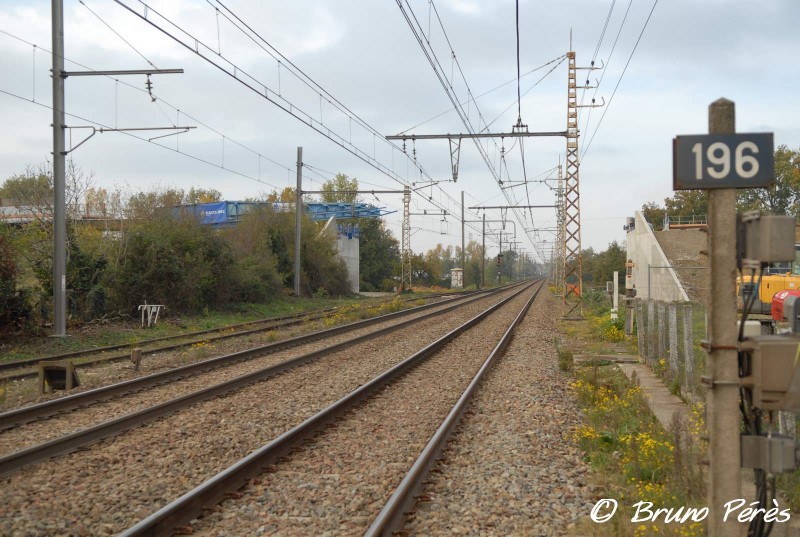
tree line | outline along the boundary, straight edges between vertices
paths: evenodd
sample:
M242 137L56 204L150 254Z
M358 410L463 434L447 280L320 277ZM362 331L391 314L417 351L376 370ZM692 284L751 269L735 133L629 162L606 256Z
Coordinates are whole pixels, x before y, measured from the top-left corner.
M208 308L230 309L242 303L263 302L289 293L293 283L294 233L294 212L272 210L270 203L263 203L242 218L237 226L217 229L201 224L195 216L169 210L178 205L219 201L222 195L217 190L163 188L126 195L120 191L111 192L93 186L93 179L70 162L67 172L67 314L72 321L86 321L110 316L135 315L139 304L166 304L171 314L198 312ZM0 330L33 329L49 322L52 310L53 183L50 168L43 166L9 178L0 185L0 198L11 198L22 222L0 224ZM307 296L334 296L350 292L346 268L329 236L319 233L321 225L304 215L302 223L301 290ZM380 223L368 223L369 232L381 234Z
M785 145L780 145L774 152L775 182L773 187L738 189L737 194L737 211L741 212L757 210L770 214L790 215L800 219L800 149L794 151ZM708 195L706 190L677 190L674 195L665 199L663 205L653 202L644 203L642 213L655 230L663 230L665 215L687 217L708 215Z

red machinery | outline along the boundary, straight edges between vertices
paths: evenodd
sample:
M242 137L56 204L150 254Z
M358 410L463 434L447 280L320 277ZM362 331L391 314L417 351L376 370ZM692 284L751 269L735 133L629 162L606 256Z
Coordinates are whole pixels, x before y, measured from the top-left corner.
M792 331L797 332L800 325L800 290L786 290L775 293L772 299L772 317L774 321L781 322L785 321L789 322Z

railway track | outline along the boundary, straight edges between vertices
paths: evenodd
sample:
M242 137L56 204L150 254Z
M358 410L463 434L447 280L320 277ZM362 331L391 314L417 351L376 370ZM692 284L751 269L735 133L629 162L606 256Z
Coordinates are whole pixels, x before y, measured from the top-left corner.
M496 302L502 297L490 297L436 318L436 322L419 322L407 330L399 330L380 338L368 338L358 346L327 354L325 358L285 372L270 379L203 402L94 445L71 453L51 463L34 464L3 478L0 497L5 508L0 517L0 534L112 534L123 530L186 491L194 487L260 446L278 436L411 354L426 342L433 341L486 308L485 301ZM501 295L506 296L515 290L504 290Z
M544 284L538 283L528 295L529 286L493 305L302 422L125 531L123 536L170 535L175 531L203 534L294 534L353 533L367 531L369 535L389 535L402 526L406 510L415 502L414 496L483 377L504 350L515 328L532 304ZM483 331L475 330L491 316L503 319ZM412 469L403 479L401 467ZM397 482L401 485L391 494Z
M121 415L106 421L99 419L106 415L105 408L94 413L94 422L80 415L76 421L83 427L72 431L77 426L61 423L69 420L47 420L0 434L0 444L7 453L10 446L18 448L33 439L41 442L10 453L0 459L0 475L18 470L23 466L74 450L198 403L230 392L352 346L448 313L505 290L460 299L457 303L431 304L311 334L181 368L27 407L0 415L0 422L7 428L35 419L40 419L68 409L80 409L113 398L119 398L116 409ZM270 364L265 367L255 363L245 375L231 371L227 380L207 386L205 380L196 381L198 373L247 360L253 360L258 356L317 342L321 339L325 340L309 352ZM167 400L132 412L128 398L119 397L134 391L140 392L154 386L161 386ZM175 397L176 380L187 377L191 382L182 395ZM141 402L151 402L155 394L146 392L137 394ZM359 334L352 337L340 338L334 343L327 341L339 334ZM412 319L395 321L411 315ZM430 312L425 311L433 308L437 310ZM377 329L368 328L377 324Z
M321 319L336 312L339 308L328 308L318 310L233 324L211 329L149 339L131 343L113 345L0 363L0 382L4 382L34 378L38 375L37 365L41 361L72 359L79 360L74 362L75 368L85 368L102 364L126 360L130 359L130 349L142 347L142 352L149 355L189 347L197 343L214 342L256 334L277 329L290 327ZM406 301L455 297L473 294L477 291L438 294L404 299ZM119 352L109 355L111 351L120 351L127 348L128 352Z

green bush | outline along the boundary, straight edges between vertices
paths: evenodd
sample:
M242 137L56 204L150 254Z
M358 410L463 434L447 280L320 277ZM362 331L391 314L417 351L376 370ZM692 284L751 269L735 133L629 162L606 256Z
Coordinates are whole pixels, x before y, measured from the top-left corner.
M31 313L29 302L29 292L18 288L17 283L18 268L16 263L13 249L4 229L0 229L0 332L9 329L20 329L28 320Z
M106 280L112 305L115 309L133 313L140 303L163 304L171 311L199 311L208 306L218 304L224 300L218 290L232 287L231 274L234 260L229 247L219 234L190 218L175 219L167 215L138 225L124 236L125 252Z

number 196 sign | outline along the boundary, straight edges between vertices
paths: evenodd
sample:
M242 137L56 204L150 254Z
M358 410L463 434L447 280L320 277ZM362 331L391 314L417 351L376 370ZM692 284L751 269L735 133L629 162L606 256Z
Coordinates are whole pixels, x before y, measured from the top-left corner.
M773 133L745 133L726 135L699 135L677 136L673 141L673 186L674 190L765 187L774 184Z

